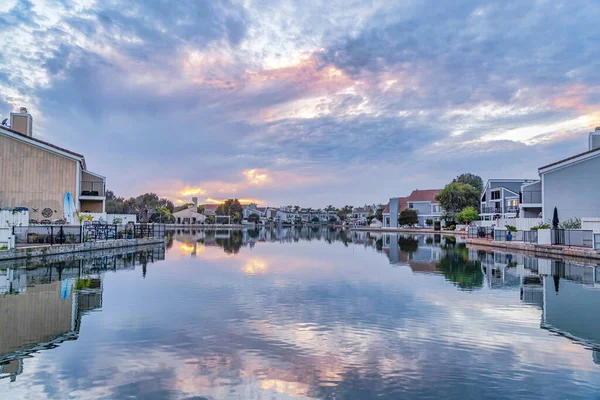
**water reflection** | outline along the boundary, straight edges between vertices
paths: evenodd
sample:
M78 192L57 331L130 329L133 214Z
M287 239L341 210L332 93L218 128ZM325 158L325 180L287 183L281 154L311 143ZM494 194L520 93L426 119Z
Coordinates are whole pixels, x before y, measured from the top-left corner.
M598 348L600 326L588 322L600 308L595 266L470 249L459 237L381 234L315 227L300 229L184 230L169 233L167 254L134 255L137 266L124 267L119 259L91 259L77 270L51 268L47 284L54 282L52 302L47 303L58 313L66 300L79 323L61 326L30 342L35 346L73 331L76 341L63 342L51 351L35 352L14 359L26 365L6 364L6 376L22 371L16 382L0 381L0 388L14 398L175 398L246 399L495 398L591 398L600 390L600 353L588 350ZM39 285L13 274L10 283L3 286L14 297L25 295ZM18 271L45 271L47 264ZM149 268L149 262L164 259L158 268ZM82 293L98 296L83 302ZM72 285L61 283L73 275ZM32 344L18 343L20 350ZM17 354L12 346L6 354Z
M8 378L12 383L23 372L28 358L41 351L55 348L64 342L78 339L83 315L102 308L103 292L103 272L127 269L132 270L141 265L144 278L148 264L165 258L164 248L160 247L147 250L111 253L100 256L86 255L74 257L68 261L45 261L40 265L18 262L10 264L4 262L0 268L0 367L0 379Z

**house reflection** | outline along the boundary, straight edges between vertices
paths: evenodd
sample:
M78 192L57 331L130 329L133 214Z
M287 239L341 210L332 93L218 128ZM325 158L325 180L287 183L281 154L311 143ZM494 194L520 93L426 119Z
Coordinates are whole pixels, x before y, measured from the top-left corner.
M80 259L36 266L22 263L11 268L0 269L0 353L0 379L7 378L14 380L23 372L25 360L33 353L55 347L68 340L77 340L83 315L101 309L103 300L103 272L112 270L131 269L141 265L144 275L148 263L164 259L164 248L159 248L135 252L126 252L94 257L93 253L87 254Z

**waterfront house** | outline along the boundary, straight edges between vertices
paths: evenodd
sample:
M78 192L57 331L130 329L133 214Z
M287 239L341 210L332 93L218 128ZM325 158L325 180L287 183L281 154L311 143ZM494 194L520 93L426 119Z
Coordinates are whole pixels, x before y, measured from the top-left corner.
M533 179L489 179L486 184L480 196L480 216L482 220L493 220L502 217L515 218L519 213L520 195L522 186L528 184L537 182Z
M204 215L207 217L212 216L216 216L216 210L219 206L221 204L205 204L204 207L203 215Z
M70 193L74 201L75 208L83 212L104 213L106 200L105 193L105 177L88 170L84 156L34 137L33 130L33 118L24 107L19 112L10 114L10 126L0 126L0 202L0 208L28 207L30 219L52 221L72 218L64 213L65 194Z
M175 220L175 223L180 224L196 224L205 222L206 216L197 212L197 207L190 207L183 210L178 211L173 213L173 216Z
M255 203L251 203L243 207L242 215L243 219L247 220L249 216L254 214L260 216L258 217L262 219L264 216L264 208L261 210Z
M399 197L391 198L387 205L383 208L383 227L398 227L398 217L401 212L407 209L413 209L417 211L419 220L418 223L419 226L426 226L426 221L429 220L435 221L440 220L443 214L443 210L436 198L441 189L430 189L426 190L414 190L408 197Z
M541 184L542 194L541 198L543 218L547 221L552 219L554 207L558 208L559 220L563 221L573 218L600 218L600 127L593 132L589 134L589 146L587 151L544 166L538 169Z
M363 205L365 206L360 207L356 207L352 209L351 219L353 223L364 224L368 223L367 222L367 217L374 214L376 210L373 206Z
M421 226L426 226L426 221L428 220L437 221L442 219L443 211L439 203L436 199L441 190L439 189L429 189L427 190L414 190L406 199L408 209L413 209L417 211L419 220L418 225Z
M541 181L537 179L537 181L525 183L521 186L520 197L520 218L539 218L542 214L542 194Z

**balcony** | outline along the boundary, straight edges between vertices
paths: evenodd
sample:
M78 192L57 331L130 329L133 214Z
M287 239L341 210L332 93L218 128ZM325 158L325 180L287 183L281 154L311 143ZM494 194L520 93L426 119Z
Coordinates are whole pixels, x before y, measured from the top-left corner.
M500 214L503 212L501 208L491 207L486 207L482 206L481 209L481 214Z
M525 206L528 204L534 204L538 205L542 203L542 195L541 190L536 190L538 191L530 191L522 192L522 195L521 204Z
M81 196L100 197L105 197L105 182L89 181L81 181Z

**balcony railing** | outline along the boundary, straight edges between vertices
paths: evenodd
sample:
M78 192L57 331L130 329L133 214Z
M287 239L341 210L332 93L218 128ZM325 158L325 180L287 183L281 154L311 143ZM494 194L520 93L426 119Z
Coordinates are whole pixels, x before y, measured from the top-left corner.
M81 181L81 196L105 196L105 182Z
M542 195L541 190L536 190L538 191L530 191L522 192L522 199L521 203L524 204L541 204L542 202Z
M482 206L481 209L481 213L484 214L500 214L502 213L502 209L501 208L491 207L486 207Z

